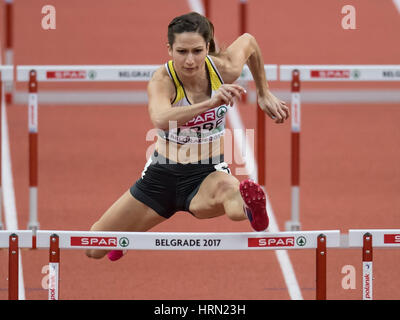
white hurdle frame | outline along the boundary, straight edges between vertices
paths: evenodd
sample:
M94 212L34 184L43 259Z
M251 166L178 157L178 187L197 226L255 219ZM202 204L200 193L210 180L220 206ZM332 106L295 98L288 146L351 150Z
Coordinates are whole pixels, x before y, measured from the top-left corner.
M400 65L280 65L280 81L291 81L291 112L292 116L291 125L291 219L285 223L285 229L293 231L301 229L300 216L300 149L301 115L301 97L300 92L301 82L349 82L372 81L400 81Z
M66 231L54 231L45 230L37 232L37 248L49 248L49 300L59 300L60 249L142 250L261 250L296 249L316 249L316 300L326 300L326 266L327 248L340 248L340 230L334 230L268 233L264 232L234 233L174 233L140 232L98 232Z
M33 69L37 73L36 80L42 82L112 82L114 81L119 82L130 81L138 82L149 81L152 75L161 65L46 65L21 65L17 67L17 81L22 82L28 82L30 79L30 73ZM273 81L278 79L278 66L273 64L268 64L263 66L266 73L267 79ZM253 79L249 68L245 66L238 81L252 81Z
M141 232L105 232L41 230L37 230L37 248L49 249L49 300L59 300L60 249L138 250L160 250L193 251L204 250L211 251L260 250L289 250L316 249L316 300L326 300L326 282L327 248L345 249L350 248L362 248L363 279L362 298L366 300L373 300L373 264L373 248L395 248L400 249L400 229L350 229L348 234L341 234L339 230L301 231L271 233L265 232L231 233L185 233ZM18 253L20 248L33 248L33 230L1 230L0 235L0 248L8 248L9 254L9 281L8 286L9 300L18 300L18 278L19 274Z
M373 300L373 248L400 248L400 229L351 229L349 232L349 248L362 248L362 263L363 277L362 294L363 300Z

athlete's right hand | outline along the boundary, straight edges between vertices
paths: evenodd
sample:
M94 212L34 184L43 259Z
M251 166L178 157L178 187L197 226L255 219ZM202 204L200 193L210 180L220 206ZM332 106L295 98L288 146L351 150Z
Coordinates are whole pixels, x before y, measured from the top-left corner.
M227 105L228 106L233 106L235 100L239 100L240 99L242 94L246 93L246 90L242 87L236 84L224 84L220 86L220 87L212 97L210 100L210 105L211 103L212 108L214 108L223 104Z

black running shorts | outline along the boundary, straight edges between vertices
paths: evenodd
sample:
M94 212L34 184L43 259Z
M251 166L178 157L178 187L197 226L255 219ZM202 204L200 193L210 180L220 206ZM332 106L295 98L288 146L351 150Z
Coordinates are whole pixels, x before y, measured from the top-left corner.
M130 189L132 196L154 210L161 216L167 218L171 217L176 211L189 211L190 202L198 191L203 180L211 173L217 171L222 171L230 174L230 170L228 166L224 161L223 155L196 163L181 164L170 161L155 151L143 170L142 175Z

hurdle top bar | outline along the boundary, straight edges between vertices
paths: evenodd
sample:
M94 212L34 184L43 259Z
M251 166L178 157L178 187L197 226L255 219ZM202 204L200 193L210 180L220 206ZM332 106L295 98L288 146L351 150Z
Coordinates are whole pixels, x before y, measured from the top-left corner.
M349 232L349 247L363 247L363 236L368 233L372 235L372 243L373 247L390 248L396 247L400 249L400 229L350 229Z
M32 231L30 230L1 230L0 233L0 248L8 248L9 246L9 238L12 234L16 234L18 237L18 246L21 248L32 248Z
M280 65L280 81L292 81L292 72L296 69L300 71L300 81L319 81L317 82L325 81L400 81L400 65Z
M24 82L29 81L29 75L31 70L35 70L37 74L37 81L56 82L63 82L82 81L91 82L114 81L122 82L125 81L134 81L141 82L150 80L152 75L162 65L62 65L50 65L46 66L42 65L27 65L23 66L17 66L17 81ZM268 80L277 80L278 76L278 69L277 65L265 65L264 68ZM238 81L252 81L253 79L249 68L245 66Z
M5 81L13 81L13 67L11 66L0 66L1 77L0 80Z
M168 233L146 232L105 232L59 231L39 230L37 233L37 248L48 248L50 245L50 237L54 234L59 237L59 247L63 249L116 249L139 250L250 250L265 249L269 250L284 249L306 249L317 248L317 237L322 234L326 236L326 243L327 247L340 247L340 230L307 231L270 233L266 232L232 233Z

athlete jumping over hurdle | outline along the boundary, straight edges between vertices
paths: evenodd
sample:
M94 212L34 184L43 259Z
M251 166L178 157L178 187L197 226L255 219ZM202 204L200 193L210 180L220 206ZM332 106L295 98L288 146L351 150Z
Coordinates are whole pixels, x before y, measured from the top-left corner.
M267 229L269 221L266 209L266 195L258 184L248 179L240 182L232 175L228 166L224 161L223 151L225 119L226 110L246 91L242 87L234 83L239 77L246 62L255 81L259 107L277 123L282 123L289 118L289 110L285 103L277 98L269 91L264 69L264 64L260 49L254 37L247 33L240 36L227 48L216 53L213 24L205 17L193 12L173 19L168 27L168 51L172 59L156 71L148 84L149 108L150 117L154 125L159 131L154 153L146 164L141 176L132 187L117 200L91 228L92 231L117 231L144 232L169 218L177 211L189 211L195 218L203 219L216 217L225 214L234 221L249 219L254 231L263 231ZM124 253L120 250L87 250L86 254L93 258L102 258L107 254L111 261L119 259Z

